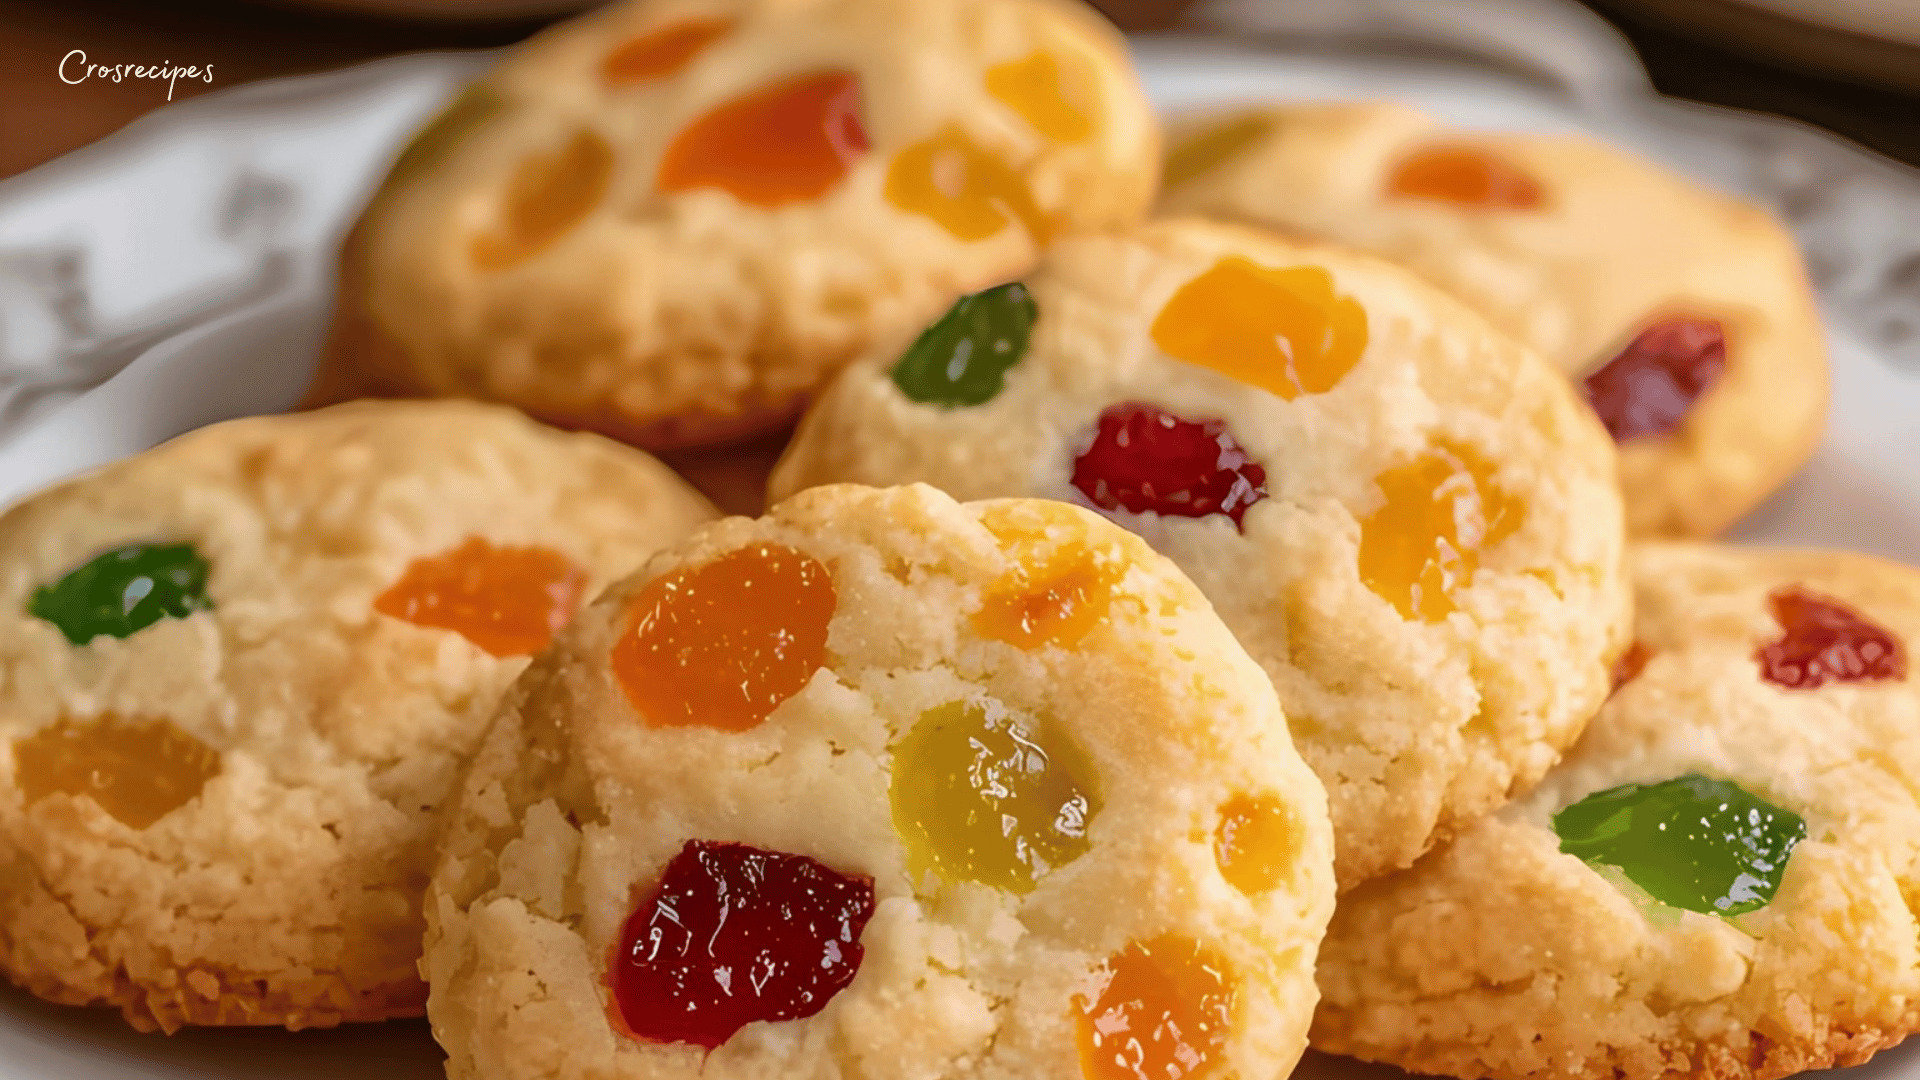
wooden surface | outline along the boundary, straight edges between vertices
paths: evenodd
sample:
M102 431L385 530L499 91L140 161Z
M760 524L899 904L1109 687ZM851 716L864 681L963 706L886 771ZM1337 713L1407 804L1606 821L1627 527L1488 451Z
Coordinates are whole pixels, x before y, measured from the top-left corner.
M536 30L541 23L526 20L480 25L425 21L388 21L246 0L202 0L193 4L165 4L144 0L0 0L0 177L12 175L100 137L167 101L167 83L130 79L117 83L96 78L69 85L58 76L62 57L79 48L91 64L213 65L213 82L178 80L174 100L264 77L328 69L391 53L434 48L468 48L509 44ZM1920 95L1867 87L1746 57L1686 35L1697 27L1640 14L1648 5L1593 0L1636 43L1661 89L1677 96L1788 115L1819 123L1892 155L1920 165ZM1101 5L1129 29L1148 30L1168 24L1186 5L1186 0L1102 0Z

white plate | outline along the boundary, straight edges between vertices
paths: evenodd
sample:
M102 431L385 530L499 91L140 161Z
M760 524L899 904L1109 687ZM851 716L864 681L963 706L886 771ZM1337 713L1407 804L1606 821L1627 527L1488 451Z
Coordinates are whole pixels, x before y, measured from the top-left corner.
M423 55L380 62L344 72L245 86L164 109L97 144L0 186L0 503L198 425L289 406L305 384L326 319L334 245L409 131L487 60L477 55ZM1837 141L1787 124L1657 100L1620 41L1583 10L1557 0L1343 0L1342 4L1214 0L1198 19L1245 34L1239 45L1191 37L1138 42L1140 64L1155 100L1168 109L1242 99L1392 97L1415 101L1467 125L1594 132L1770 204L1790 219L1808 250L1830 321L1836 392L1829 434L1807 472L1737 531L1740 538L1853 547L1920 564L1920 177ZM169 1039L132 1034L112 1015L54 1008L0 989L0 1080L123 1080L196 1076L311 1080L437 1077L439 1056L419 1022L323 1033L199 1031ZM1858 1075L1920 1079L1920 1047L1883 1054ZM1312 1057L1303 1071L1320 1080L1398 1075Z

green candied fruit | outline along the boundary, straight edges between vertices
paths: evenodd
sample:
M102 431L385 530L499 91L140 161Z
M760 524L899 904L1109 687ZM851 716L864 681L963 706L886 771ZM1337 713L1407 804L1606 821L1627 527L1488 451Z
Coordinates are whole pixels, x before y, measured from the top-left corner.
M1040 877L1084 854L1090 846L1086 828L1101 806L1090 782L1092 770L1069 741L1032 727L995 700L983 699L945 704L927 711L893 749L890 794L893 821L907 849L910 871L917 877L929 871L945 882L971 881L1018 894L1030 893Z
M157 544L137 543L107 551L64 576L56 583L36 588L29 604L29 613L56 625L74 645L84 645L100 634L123 639L165 617L182 617L213 605L204 593L210 565L188 544Z
M1617 867L1629 880L1665 905L1702 913L1732 916L1767 906L1775 895L1793 848L1807 835L1801 816L1768 803L1730 782L1691 773L1656 784L1629 784L1594 793L1554 814L1553 825L1563 850L1591 864Z
M382 185L384 191L408 184L428 168L446 157L470 134L502 111L504 103L499 94L486 84L476 83L466 88L408 142L396 159Z
M1011 283L960 298L951 309L914 341L892 371L893 381L908 398L919 403L950 407L980 405L994 398L1002 389L1005 372L1021 360L1028 347L1031 329L1037 317L1037 306L1024 284Z

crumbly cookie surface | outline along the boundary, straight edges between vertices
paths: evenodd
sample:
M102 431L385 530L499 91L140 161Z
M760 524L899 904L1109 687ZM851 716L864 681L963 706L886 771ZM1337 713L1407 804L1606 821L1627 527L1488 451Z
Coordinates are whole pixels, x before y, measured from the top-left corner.
M1277 686L1300 750L1330 790L1342 887L1410 863L1440 837L1494 808L1541 775L1605 697L1607 667L1627 643L1629 600L1612 448L1603 432L1551 367L1406 271L1365 256L1291 242L1237 226L1173 219L1129 235L1064 241L1027 285L1037 314L1023 355L1005 371L1003 388L982 404L948 407L912 401L890 374L904 342L852 365L809 414L770 483L775 499L818 482L929 482L963 499L1024 494L1097 505L1169 556L1193 578ZM1168 454L1213 476L1158 476L1155 423L1168 439L1193 438ZM1116 431L1113 419L1142 403L1159 415ZM1173 358L1163 345L1228 366L1240 376ZM1136 475L1111 476L1114 459Z
M1637 632L1645 664L1620 687L1567 758L1537 788L1407 871L1346 896L1319 960L1324 999L1314 1038L1325 1049L1460 1077L1774 1078L1806 1070L1857 1064L1920 1026L1920 956L1911 904L1920 870L1920 696L1905 665L1920 634L1920 571L1855 554L1658 544L1636 549ZM1804 819L1805 838L1792 848L1771 903L1725 919L1631 898L1614 879L1561 849L1551 816L1592 793L1625 784L1651 784L1689 773L1725 780ZM1817 664L1867 657L1866 678L1791 689L1762 677L1761 651L1778 648L1789 628L1769 607L1782 588L1821 596L1889 635L1905 658L1897 665L1854 644L1824 652Z
M1068 0L641 0L611 5L530 40L472 88L404 154L346 246L335 332L315 395L319 400L357 393L471 396L506 401L563 426L591 428L652 449L711 443L774 427L796 415L806 394L871 340L924 322L957 294L1023 273L1054 234L1128 224L1144 214L1157 181L1158 129L1117 33L1089 8Z
M565 617L558 592L579 601L714 513L702 498L646 455L595 437L549 431L499 406L444 402L347 405L296 416L245 419L200 430L32 497L0 517L0 890L0 965L12 981L56 1003L116 1005L136 1028L172 1030L186 1024L266 1024L302 1028L420 1013L426 992L416 971L433 822L494 705L546 627L495 618L461 630L461 573L492 585L480 540L513 572L550 573L533 591L539 619ZM129 544L187 545L205 568L201 598L124 635L89 633L98 619L73 603L71 572ZM111 615L146 589L166 593L165 572L113 598Z
M1679 320L1715 325L1724 362L1642 373L1631 392L1600 390L1620 417L1621 470L1635 535L1704 536L1721 531L1776 489L1811 455L1824 427L1829 392L1823 331L1797 246L1788 231L1768 213L1587 138L1459 131L1412 107L1384 102L1285 106L1187 117L1170 130L1165 211L1219 216L1358 247L1406 265L1485 314L1496 326L1535 347L1577 380L1587 380L1658 326Z
M1313 1001L1312 958L1332 904L1332 840L1321 787L1292 749L1273 689L1188 580L1137 539L1079 508L1027 499L961 504L920 485L888 490L839 485L803 493L757 520L727 518L607 591L511 689L466 781L429 899L430 1018L459 1080L601 1077L1083 1077L1127 1074L1116 1053L1185 1075L1283 1076L1300 1054ZM678 926L700 917L684 903L664 923L650 898L691 842L738 844L813 860L871 890L863 926L828 950L826 966L843 970L848 948L864 950L850 979L801 1016L752 1022L703 1046L624 1026L664 1024L681 1009L614 992L630 963L682 956ZM786 642L785 697L761 697L761 719L721 731L714 713L645 707L699 661L650 682L629 681L621 651L675 618L655 603L721 586L699 574L770 549L819 569L826 607L762 600L785 614L759 625L727 621L724 653L753 697L781 660L753 645L767 634ZM930 755L927 729L959 704L1017 717L1026 778L993 765L997 735ZM1262 800L1272 813L1253 883L1220 853L1222 821L1242 799ZM1174 1019L1130 1012L1134 1046L1080 1049L1091 1015L1119 1016L1109 998L1126 995L1172 1007ZM1166 983L1123 973L1121 956L1144 943L1163 956L1174 939L1209 959ZM1029 872L980 854L1001 842L962 834L972 810L1013 791L985 827L1045 853ZM1071 781L1083 795L1070 844L1025 797ZM917 798L961 781L969 792L934 816L916 816ZM792 975L784 969L747 992L733 975L733 999L771 1000ZM689 947L695 958L739 943L718 933ZM687 982L711 988L729 974L701 968ZM763 566L750 574L763 599L776 575ZM1196 987L1207 991L1224 1012L1197 1008ZM682 638L695 658L711 643Z

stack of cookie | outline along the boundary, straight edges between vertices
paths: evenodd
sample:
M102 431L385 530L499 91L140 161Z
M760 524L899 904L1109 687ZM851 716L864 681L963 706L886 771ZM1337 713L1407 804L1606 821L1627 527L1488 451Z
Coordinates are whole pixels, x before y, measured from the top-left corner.
M337 323L306 413L221 424L36 497L1 516L0 731L11 749L0 813L0 968L46 999L118 1006L133 1025L328 1025L426 1013L462 1080L790 1076L1252 1080L1287 1074L1310 1041L1325 1050L1468 1079L1775 1077L1866 1057L1920 1026L1920 703L1905 655L1920 630L1920 572L1842 553L1770 552L1708 544L1807 459L1826 411L1822 333L1793 241L1767 215L1588 141L1457 132L1399 105L1269 106L1179 120L1163 144L1120 37L1074 0L631 0L557 27L512 53L406 148L344 247ZM782 447L761 518L726 518L647 450L752 475L738 446Z

